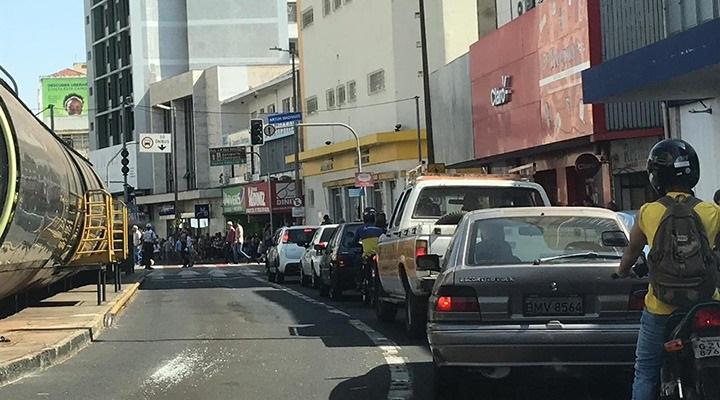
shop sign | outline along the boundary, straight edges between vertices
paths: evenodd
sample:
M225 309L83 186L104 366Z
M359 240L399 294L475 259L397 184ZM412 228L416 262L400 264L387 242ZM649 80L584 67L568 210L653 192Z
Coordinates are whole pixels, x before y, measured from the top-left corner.
M292 209L296 197L295 185L295 181L289 182L273 182L274 195L273 197L274 201L273 206L275 210L280 211L288 211Z
M268 185L266 181L252 184L246 186L246 212L249 214L270 214L270 197L268 193Z
M234 186L232 187L226 187L222 189L223 195L223 209L225 214L238 213L245 213L245 187L241 186Z
M175 215L175 211L174 204L172 203L164 203L166 204L161 204L158 208L158 212L159 216L173 216Z
M636 172L641 172L646 170L647 160L650 149L657 143L658 139L655 137L650 137L646 138L642 138L612 141L610 149L613 174L631 173Z
M590 153L583 153L577 157L575 164L576 171L581 178L589 179L594 177L599 171L601 167L601 163L599 159L594 154Z
M357 172L355 175L355 186L358 187L373 187L374 185L374 178L371 172Z
M210 205L208 204L196 204L194 207L195 212L194 213L194 218L201 219L206 219L210 217Z
M501 80L501 87L491 89L491 104L496 107L509 103L511 100L512 89L511 88L511 75L502 75Z

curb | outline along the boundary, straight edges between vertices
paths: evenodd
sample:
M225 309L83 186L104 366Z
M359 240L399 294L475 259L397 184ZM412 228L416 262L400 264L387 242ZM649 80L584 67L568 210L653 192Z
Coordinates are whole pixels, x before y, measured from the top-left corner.
M30 374L60 363L70 358L100 335L105 328L111 326L114 318L133 299L145 277L143 274L136 282L128 284L128 290L116 299L115 303L105 315L99 315L96 321L90 326L85 329L79 329L73 332L67 337L51 347L45 348L36 353L30 354L0 366L0 387L18 380Z

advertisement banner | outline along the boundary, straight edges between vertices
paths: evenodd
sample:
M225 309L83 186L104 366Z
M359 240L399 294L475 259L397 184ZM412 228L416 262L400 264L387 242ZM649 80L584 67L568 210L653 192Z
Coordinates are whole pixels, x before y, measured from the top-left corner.
M255 182L257 183L252 183L245 186L246 194L246 214L269 214L270 210L270 197L267 182Z
M291 181L292 182L273 182L273 189L274 194L273 199L273 207L275 212L284 212L291 211L294 205L294 201L296 197L295 182Z
M245 213L245 187L241 186L234 186L230 187L226 187L222 189L223 197L223 210L224 214L241 213Z
M87 115L88 86L86 77L80 78L45 78L41 79L42 105L44 108L54 104L54 113L55 117L83 116ZM43 114L46 118L50 116L50 110L46 109Z

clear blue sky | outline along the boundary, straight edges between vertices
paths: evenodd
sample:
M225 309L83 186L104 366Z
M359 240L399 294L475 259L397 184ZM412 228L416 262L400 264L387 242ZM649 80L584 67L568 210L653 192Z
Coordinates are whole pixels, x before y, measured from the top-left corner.
M85 62L84 13L83 0L26 0L24 1L3 1L0 17L0 64L13 75L19 87L20 97L32 109L38 109L39 77L53 73L64 68L72 66L73 62Z

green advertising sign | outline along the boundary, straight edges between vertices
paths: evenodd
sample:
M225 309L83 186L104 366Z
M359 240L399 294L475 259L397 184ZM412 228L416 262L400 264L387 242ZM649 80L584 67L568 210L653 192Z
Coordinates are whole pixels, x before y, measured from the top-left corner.
M87 115L88 101L88 90L87 79L83 77L81 78L45 78L41 79L42 103L43 108L54 105L54 111L55 117L61 117ZM50 116L50 109L44 111L44 116Z
M245 188L242 186L223 187L223 210L224 214L240 213L244 213L246 209L245 204Z

